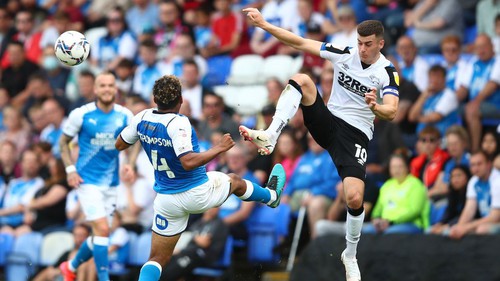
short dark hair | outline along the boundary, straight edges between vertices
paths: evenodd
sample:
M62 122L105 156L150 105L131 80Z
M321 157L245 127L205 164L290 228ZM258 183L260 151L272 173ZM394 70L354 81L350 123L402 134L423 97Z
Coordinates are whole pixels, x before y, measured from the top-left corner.
M360 36L365 37L369 36L374 35L378 38L383 38L384 32L384 28L381 22L377 20L367 20L360 23L357 28L357 31Z
M431 67L428 72L429 74L432 73L441 73L445 78L446 76L446 69L442 66L437 64L432 66Z
M140 44L140 47L144 47L156 50L158 47L154 41L153 39L147 39L143 40Z
M495 19L495 23L499 21L500 21L500 13L496 15Z
M191 65L195 66L196 70L199 71L199 69L198 65L194 59L186 59L183 64L184 65Z
M135 64L132 60L124 58L122 58L119 62L116 67L119 68L123 68L121 67L128 68L132 68L136 65Z
M179 80L176 76L172 75L164 75L164 76L156 80L153 87L153 94L155 102L158 106L159 109L171 109L175 107L179 102L181 98L182 94L182 89L181 84Z
M11 41L7 44L17 46L23 48L24 50L24 44L21 42L17 40L13 40Z
M79 75L79 77L88 77L93 79L91 80L95 80L95 76L94 73L88 70L82 70Z

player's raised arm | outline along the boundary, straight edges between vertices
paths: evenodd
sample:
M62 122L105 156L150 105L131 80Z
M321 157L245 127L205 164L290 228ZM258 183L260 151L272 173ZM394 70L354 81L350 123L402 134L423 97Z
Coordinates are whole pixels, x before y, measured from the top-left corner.
M371 91L365 94L365 100L374 114L380 119L385 120L392 121L396 115L397 110L398 106L399 98L398 96L390 95L384 95L382 104L377 104L376 90L372 89Z
M303 38L285 29L275 26L271 24L265 20L260 12L255 8L246 8L242 10L244 11L254 26L258 27L263 29L271 34L283 43L296 49L302 51L315 55L319 56L321 47L323 43L319 41L308 39Z
M199 153L191 152L181 155L179 159L183 168L188 171L204 165L211 161L220 154L232 148L235 144L234 140L231 138L230 134L225 134L222 138L219 144L204 152Z

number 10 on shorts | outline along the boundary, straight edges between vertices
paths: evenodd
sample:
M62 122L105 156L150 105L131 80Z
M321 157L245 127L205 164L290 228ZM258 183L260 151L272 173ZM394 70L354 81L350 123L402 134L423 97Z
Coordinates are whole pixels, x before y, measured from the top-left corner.
M367 154L366 149L361 146L362 145L356 144L355 143L356 150L355 157L356 157L359 164L364 165L367 159Z

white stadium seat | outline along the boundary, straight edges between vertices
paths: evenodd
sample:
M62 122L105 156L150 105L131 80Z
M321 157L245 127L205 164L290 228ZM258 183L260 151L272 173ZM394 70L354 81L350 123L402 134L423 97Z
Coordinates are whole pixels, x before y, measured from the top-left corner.
M58 231L47 234L43 238L40 253L40 265L45 266L53 265L59 258L62 254L74 247L74 239L72 233L64 231Z
M230 86L219 86L214 88L215 93L223 98L224 102L227 106L231 107L238 113L244 116L259 113L263 107L267 104L268 100L268 93L266 87L262 85L236 86Z
M287 82L295 68L295 61L293 57L285 55L276 55L272 56L268 56L264 61L263 69L262 67L261 83L265 83L268 79L274 77L278 78L281 82Z
M264 59L258 55L243 55L234 59L232 63L230 73L227 81L229 85L250 85L258 83L264 63Z

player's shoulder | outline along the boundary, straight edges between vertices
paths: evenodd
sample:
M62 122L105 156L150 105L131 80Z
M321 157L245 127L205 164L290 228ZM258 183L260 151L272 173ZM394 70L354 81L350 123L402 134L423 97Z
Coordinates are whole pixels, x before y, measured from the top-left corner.
M70 112L70 115L82 117L86 114L97 110L97 107L95 102L90 102L74 109Z
M357 53L353 47L348 46L338 45L330 43L324 42L321 47L321 51L325 51L339 55L350 56L356 55Z
M126 115L129 116L133 116L133 113L127 108L119 104L114 104L114 108L113 108L115 112L121 113Z

